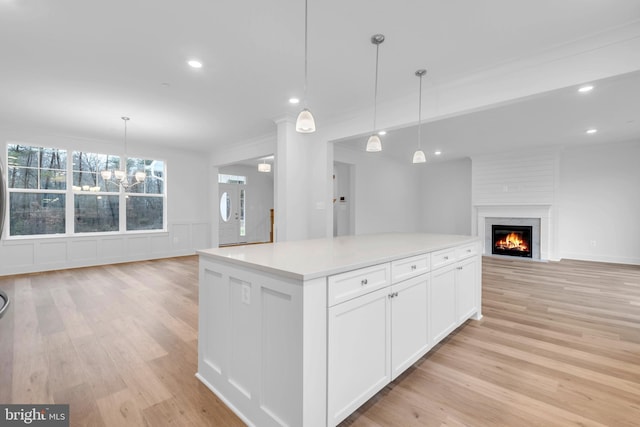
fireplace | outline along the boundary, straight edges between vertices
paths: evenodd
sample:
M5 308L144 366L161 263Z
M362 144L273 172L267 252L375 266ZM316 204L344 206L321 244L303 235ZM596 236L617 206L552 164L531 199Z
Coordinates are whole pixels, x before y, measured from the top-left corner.
M532 258L532 226L520 225L508 225L492 224L492 254L514 256Z

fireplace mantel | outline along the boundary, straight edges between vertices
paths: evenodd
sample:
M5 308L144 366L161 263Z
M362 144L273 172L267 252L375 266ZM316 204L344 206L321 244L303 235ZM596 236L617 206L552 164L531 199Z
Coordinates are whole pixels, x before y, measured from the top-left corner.
M553 236L551 234L551 219L552 205L537 205L533 204L529 205L517 204L519 205L478 205L474 206L476 217L474 233L480 237L485 236L487 218L532 218L540 220L540 259L543 260L555 259L552 249ZM487 246L483 238L483 254L491 254L491 248Z

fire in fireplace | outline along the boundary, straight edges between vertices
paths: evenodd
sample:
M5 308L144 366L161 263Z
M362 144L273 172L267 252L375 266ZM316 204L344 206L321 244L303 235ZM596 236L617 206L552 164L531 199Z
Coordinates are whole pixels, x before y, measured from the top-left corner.
M532 226L506 225L492 225L492 254L525 257L532 258L532 253L531 246L532 230Z

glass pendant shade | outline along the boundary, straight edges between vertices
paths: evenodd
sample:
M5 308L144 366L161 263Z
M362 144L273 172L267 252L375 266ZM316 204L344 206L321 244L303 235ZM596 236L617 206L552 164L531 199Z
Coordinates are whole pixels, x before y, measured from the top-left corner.
M312 114L309 110L305 108L300 113L297 118L296 125L296 131L300 133L310 133L315 132L316 128L314 118Z
M376 134L372 134L369 138L367 142L366 149L367 152L377 152L382 151L382 146L381 141L378 135Z
M114 172L115 178L118 180L123 180L126 176L126 175L125 171L121 170L117 170L115 171Z
M261 172L270 172L271 170L271 165L266 163L262 163L258 164L258 171Z
M102 172L101 170L101 175L104 180L108 180L111 179L112 174L110 170L103 170Z
M145 180L146 178L146 173L142 171L137 171L134 176L137 182L141 182Z
M416 164L417 163L424 163L426 162L426 158L425 153L421 150L417 150L414 154L412 163Z

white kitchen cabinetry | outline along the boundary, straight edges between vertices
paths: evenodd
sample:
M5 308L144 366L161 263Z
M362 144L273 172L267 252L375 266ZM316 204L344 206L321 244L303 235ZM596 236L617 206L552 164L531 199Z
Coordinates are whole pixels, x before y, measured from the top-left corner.
M431 272L431 282L428 313L429 311L430 338L432 346L438 343L452 331L455 329L457 323L456 308L456 265L450 265Z
M478 259L474 257L459 262L456 266L456 304L457 324L461 324L472 316L478 309L479 298L478 293L480 290L478 286Z
M450 332L469 318L481 319L481 268L478 237L424 234L385 233L377 235L348 236L271 244L200 250L199 290L198 378L249 426L272 427L284 426L317 427L335 426L414 363Z
M334 306L329 308L328 319L328 415L331 425L337 424L379 391L389 382L390 373L389 355L390 333L390 318L389 289L388 287Z
M380 289L386 276L382 271L389 271L389 263L372 268L362 269L329 277L329 292L328 329L328 418L331 425L337 424L349 415L428 351L429 347L427 312L429 256L423 255L392 262L391 269L393 280L407 279ZM346 302L334 303L344 299L331 296L348 294L354 297ZM378 289L368 293L368 289Z
M453 250L439 251L432 254L432 265L441 267L431 271L430 303L429 308L430 330L431 344L435 345L466 320L476 313L479 319L479 307L480 301L478 248L477 243L460 247Z
M393 380L426 353L430 347L428 329L428 311L429 277L427 273L392 286L391 313L391 380Z

